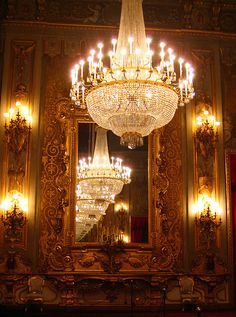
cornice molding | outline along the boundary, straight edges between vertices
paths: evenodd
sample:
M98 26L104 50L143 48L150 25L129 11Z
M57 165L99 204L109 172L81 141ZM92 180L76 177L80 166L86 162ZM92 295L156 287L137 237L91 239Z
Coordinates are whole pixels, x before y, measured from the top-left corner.
M5 27L5 31L9 28L16 28L19 33L19 27L28 28L31 33L33 28L40 29L39 33L45 33L41 31L49 28L50 29L54 29L67 30L69 31L74 30L105 31L114 31L118 32L118 26L104 25L89 25L70 23L60 23L37 21L32 21L14 20L10 21L4 20L1 26L0 30L4 31ZM236 33L232 33L217 31L200 30L192 29L182 29L184 28L178 29L169 28L151 27L146 27L146 30L151 32L166 33L181 36L190 36L207 38L227 40L230 39L236 39Z

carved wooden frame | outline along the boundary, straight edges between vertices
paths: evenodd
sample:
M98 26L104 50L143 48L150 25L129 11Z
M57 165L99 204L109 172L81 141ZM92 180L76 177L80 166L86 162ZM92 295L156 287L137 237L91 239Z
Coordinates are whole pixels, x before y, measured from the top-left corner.
M79 148L78 147L78 123L93 123L92 119L89 117L88 113L82 110L75 108L71 116L68 118L69 122L69 129L70 133L68 137L70 146L69 147L69 155L70 159L68 163L68 167L70 171L71 179L71 184L69 192L69 199L70 203L69 208L70 219L68 225L68 229L71 233L75 231L75 201L76 179L76 167L78 163L77 159L77 155L74 155L75 149ZM150 219L154 218L153 212L153 208L151 208L152 202L154 198L155 192L151 190L153 179L155 176L152 172L154 168L154 164L157 154L158 138L156 143L152 143L155 136L159 137L158 131L157 133L153 133L149 136L148 157L148 211L149 225L150 223ZM129 243L129 247L140 248L145 249L151 247L151 233L148 229L148 243ZM100 244L95 242L79 242L79 245L83 245L93 247L100 247ZM71 242L73 246L78 246L78 242L76 243L74 238ZM156 231L156 228L153 229Z
M68 97L69 91L69 79L66 75L72 58L66 55L58 48L57 54L53 54L48 58L49 52L45 51L46 57L45 86L44 126L42 148L42 167L40 188L41 192L39 258L39 268L46 272L58 271L104 273L104 264L109 256L101 251L101 245L85 243L74 243L75 237L74 233L75 221L74 221L76 157L72 152L76 147L76 137L77 121L89 122L91 120L85 110L79 109L71 103ZM160 271L173 272L183 267L184 257L183 223L184 205L183 200L184 184L182 165L182 153L183 149L181 123L182 116L178 110L173 120L166 126L158 131L154 131L150 137L149 154L149 184L150 188L149 193L149 244L128 244L124 251L114 258L121 263L119 272L126 272L133 271L143 273ZM60 73L56 70L60 67Z
M42 198L42 229L40 245L40 255L41 269L53 271L77 271L90 270L94 272L101 272L109 258L108 253L104 255L99 245L84 243L75 245L74 238L75 223L74 219L76 168L76 156L72 154L76 145L77 121L87 122L92 121L85 110L80 110L74 107L67 98L62 98L53 105L46 120L45 131L45 143L43 147ZM167 175L167 161L165 157L164 145L167 132L154 131L150 137L149 154L149 175L150 187L149 196L150 208L149 221L150 225L149 234L149 244L143 244L127 245L124 252L118 255L114 254L116 265L119 261L119 271L129 271L135 269L140 271L159 270L172 270L177 257L175 253L181 250L180 245L174 250L168 236L176 235L175 231L170 232L168 222L168 208L165 196L170 182Z

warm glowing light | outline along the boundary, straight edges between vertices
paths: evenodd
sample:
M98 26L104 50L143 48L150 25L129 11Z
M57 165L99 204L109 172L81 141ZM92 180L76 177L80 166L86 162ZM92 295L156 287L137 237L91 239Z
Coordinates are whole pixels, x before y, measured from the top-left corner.
M28 212L28 200L24 197L22 193L19 192L14 190L14 191L9 192L6 197L3 201L1 205L0 204L0 209L4 210L5 211L9 211L13 209L14 207L15 206L24 212Z
M123 212L128 210L128 208L127 204L126 204L122 202L120 203L116 203L115 205L115 209L114 207L115 212Z
M87 108L91 118L100 126L111 131L120 137L120 144L132 149L143 145L143 137L149 135L154 129L162 127L171 121L178 107L189 103L194 96L193 80L194 70L192 66L181 58L176 57L172 48L168 48L164 42L160 42L160 48L155 52L151 47L152 40L145 35L145 27L143 22L142 1L138 0L122 1L121 23L118 40L112 39L112 49L103 54L103 44L99 42L95 50L89 52L89 56L85 60L84 66L87 76L83 76L83 72L75 68L72 73L72 86L69 95L76 105L82 108ZM153 59L158 60L157 65L153 65ZM133 21L129 20L132 15ZM109 58L105 59L106 54Z
M216 120L215 116L210 114L208 110L203 110L202 113L203 114L196 117L196 125L201 129L202 133L208 131L209 133L212 131L218 132L217 131L218 127L220 126L220 122Z
M122 241L125 243L129 243L130 241L129 236L124 234L122 236Z
M200 196L197 202L193 205L192 209L194 214L197 215L203 211L207 208L209 207L212 213L214 213L218 215L219 216L221 216L222 212L222 208L220 207L218 202L217 202L213 199L207 195L205 194L204 194Z
M28 106L20 104L22 103L18 101L17 101L15 105L15 107L12 107L8 110L9 111L4 113L5 123L8 124L9 124L11 120L16 120L18 116L19 117L22 117L31 127L32 123L32 118L31 114L30 109Z

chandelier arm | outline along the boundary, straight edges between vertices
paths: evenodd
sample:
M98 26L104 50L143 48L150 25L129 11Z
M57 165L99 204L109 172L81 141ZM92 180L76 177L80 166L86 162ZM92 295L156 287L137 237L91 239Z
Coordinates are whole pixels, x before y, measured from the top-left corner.
M127 80L126 76L126 72L124 68L122 71L124 79L123 77L123 80Z

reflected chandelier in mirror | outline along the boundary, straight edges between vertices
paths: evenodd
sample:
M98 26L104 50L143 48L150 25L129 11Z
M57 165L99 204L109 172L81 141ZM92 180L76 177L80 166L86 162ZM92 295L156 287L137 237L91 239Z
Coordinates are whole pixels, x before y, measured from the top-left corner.
M132 151L120 146L118 137L111 132L97 127L91 123L78 123L78 159L79 163L78 172L78 178L76 210L76 242L98 242L103 243L109 237L115 241L120 240L124 242L144 243L148 243L148 141L145 137L145 147ZM94 148L95 132L98 128L96 144ZM130 181L130 168L132 169L131 182ZM122 166L122 160L128 167ZM109 157L107 147L109 147L110 159ZM83 157L89 157L86 161ZM117 160L113 157L119 157ZM93 155L93 159L89 158Z
M130 173L131 171L128 167L122 166L122 159L111 157L111 161L108 153L107 136L107 131L101 127L97 127L96 139L96 143L94 151L93 158L88 157L87 161L85 158L79 160L79 164L77 167L77 176L78 180L77 191L77 203L76 218L77 228L76 232L78 235L80 240L83 238L96 222L100 220L101 216L106 215L106 210L110 203L114 203L115 196L121 192L124 185L130 183Z

